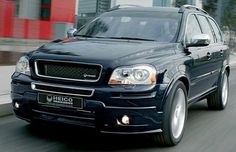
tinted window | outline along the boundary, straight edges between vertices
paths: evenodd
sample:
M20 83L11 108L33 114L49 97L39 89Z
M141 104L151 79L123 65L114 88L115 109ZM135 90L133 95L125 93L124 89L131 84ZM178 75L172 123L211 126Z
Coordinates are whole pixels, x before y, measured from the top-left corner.
M154 40L160 42L170 42L175 41L178 33L178 30L181 18L181 14L169 12L112 12L110 13L106 13L89 23L76 34L79 35L84 35L93 37L114 38L134 38L141 39Z
M201 15L198 15L198 18L201 26L204 34L208 34L209 35L211 39L211 43L214 43L214 38L211 27L210 26L206 17Z
M214 21L211 19L209 19L210 23L211 24L215 34L217 41L218 42L222 42L222 38L221 33L218 27L215 22L216 21Z
M190 43L191 39L194 35L198 35L201 34L201 30L198 22L195 16L196 15L190 15L187 22L186 34L185 39L186 39L186 43Z

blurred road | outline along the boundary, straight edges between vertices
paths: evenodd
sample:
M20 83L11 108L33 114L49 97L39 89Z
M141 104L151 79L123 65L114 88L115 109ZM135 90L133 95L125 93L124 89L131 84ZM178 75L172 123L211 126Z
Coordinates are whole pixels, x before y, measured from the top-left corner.
M15 66L0 66L0 104L3 104L11 102L10 95L10 88L11 76L13 73L15 69Z
M11 38L4 38L0 37L0 51L15 52L28 52L36 49L40 46L44 44L49 42L51 40L47 40L31 39L27 39Z
M141 152L145 151L146 152L235 152L236 146L236 123L235 119L236 113L236 101L235 103L236 95L235 91L236 89L236 69L234 68L231 73L230 82L230 94L228 106L224 111L211 111L207 109L206 101L201 102L190 107L185 133L182 142L178 145L174 147L162 147L153 145L149 139L145 136L128 136L106 135L97 134L89 130L84 131L77 127L77 128L61 126L42 126L35 128L30 127L27 123L12 116L9 116L0 118L0 152L14 152L18 151L29 152L58 152L93 151Z

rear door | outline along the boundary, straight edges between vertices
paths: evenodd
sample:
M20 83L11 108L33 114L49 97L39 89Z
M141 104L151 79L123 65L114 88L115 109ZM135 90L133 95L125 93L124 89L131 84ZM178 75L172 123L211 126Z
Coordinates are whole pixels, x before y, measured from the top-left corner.
M228 64L227 63L223 63L226 56L227 56L228 52L227 53L228 49L228 46L224 44L222 36L222 33L219 27L215 21L215 20L210 17L208 17L209 22L213 30L216 40L215 47L217 63L218 63L218 68L221 69L224 64Z
M209 46L197 47L189 47L188 50L192 53L188 55L192 58L192 62L189 68L190 82L190 91L189 96L190 100L203 94L210 90L210 89L214 87L216 80L217 66L215 65L214 56L214 52L212 48L214 43L214 38L212 33L210 36L212 40L212 42ZM192 14L188 16L186 28L185 39L186 43L188 43L192 37L192 36L196 35L201 34L203 33L203 29L204 28L200 27L200 23L195 14Z
M211 42L209 46L207 46L207 52L208 56L210 54L211 56L209 60L210 62L211 68L210 66L211 72L210 70L211 74L210 76L211 78L211 82L209 87L213 87L217 85L218 80L223 60L222 56L223 54L222 45L219 41L219 37L217 37L215 32L214 31L212 26L210 23L209 17L205 16L201 14L197 14L197 17L199 21L202 31L204 34L208 34L210 36L211 40ZM208 83L207 80L206 83Z

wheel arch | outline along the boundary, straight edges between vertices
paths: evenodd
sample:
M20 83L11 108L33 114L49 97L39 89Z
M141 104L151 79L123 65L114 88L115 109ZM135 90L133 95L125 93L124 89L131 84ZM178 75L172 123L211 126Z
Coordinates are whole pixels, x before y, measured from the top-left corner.
M185 85L187 93L188 96L190 88L190 83L187 77L183 76L178 79L178 80L182 82L183 82L184 86Z
M226 71L229 77L230 74L230 67L231 66L227 65L224 70L225 71Z
M164 96L162 100L161 107L162 110L163 108L163 107L170 92L172 88L177 81L181 81L184 85L186 89L187 93L187 97L188 97L190 89L190 82L188 77L186 76L188 75L178 73L170 82L168 86Z

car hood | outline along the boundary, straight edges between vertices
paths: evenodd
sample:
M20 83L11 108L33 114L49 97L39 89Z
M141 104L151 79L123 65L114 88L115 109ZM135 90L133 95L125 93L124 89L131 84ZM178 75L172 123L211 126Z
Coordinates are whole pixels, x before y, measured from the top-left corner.
M65 60L70 60L99 63L104 64L111 64L119 65L126 64L149 63L153 62L159 58L162 58L166 56L170 56L171 54L175 54L175 50L177 49L178 45L177 43L161 43L144 41L112 40L105 39L99 40L101 39L65 39L63 40L56 40L41 47L32 54L34 58L43 58Z

